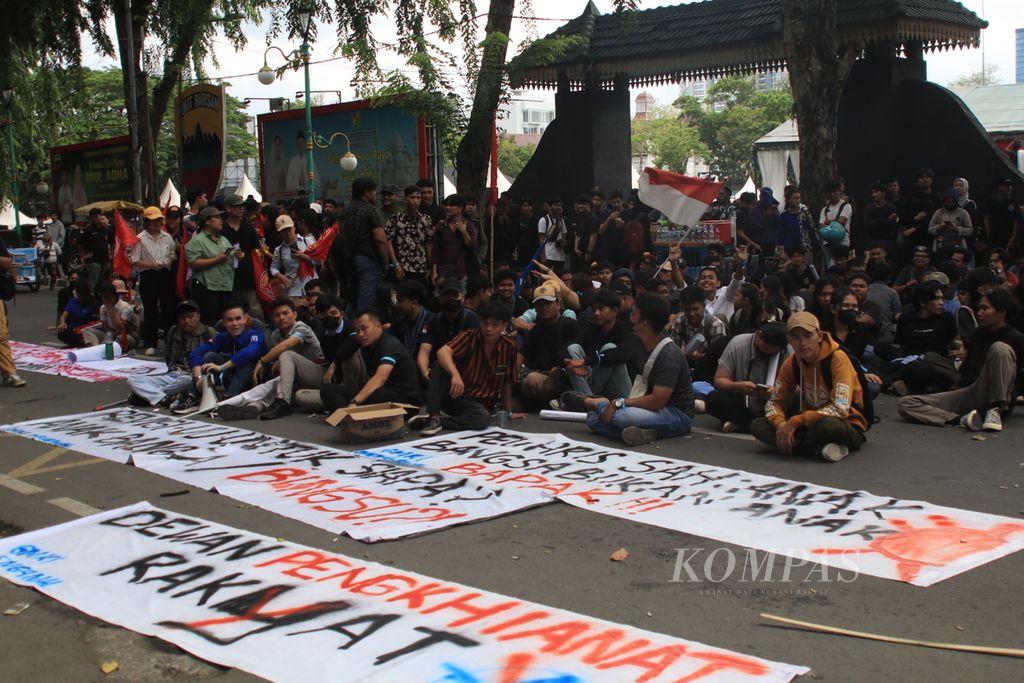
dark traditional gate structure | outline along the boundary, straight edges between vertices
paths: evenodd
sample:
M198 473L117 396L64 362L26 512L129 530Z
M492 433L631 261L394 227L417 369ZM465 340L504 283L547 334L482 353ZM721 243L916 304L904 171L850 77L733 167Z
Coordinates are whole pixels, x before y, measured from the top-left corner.
M550 196L569 198L595 184L606 190L630 188L630 86L671 83L691 79L783 69L785 65L780 0L709 0L705 2L616 14L601 14L591 1L580 16L559 28L513 62L513 87L556 88L556 118L548 127L533 157L512 187L513 196L540 199ZM955 94L926 80L925 52L977 46L986 23L954 0L838 0L837 43L855 49L857 57L844 86L838 116L838 167L852 197L866 198L871 182L892 176L910 180L919 166L932 167L939 183L966 176L981 195L989 191L1000 176L1023 178ZM538 60L540 51L558 56Z

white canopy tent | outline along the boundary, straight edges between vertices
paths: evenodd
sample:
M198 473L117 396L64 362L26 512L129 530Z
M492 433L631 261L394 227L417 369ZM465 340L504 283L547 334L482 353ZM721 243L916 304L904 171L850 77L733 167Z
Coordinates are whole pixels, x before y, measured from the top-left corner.
M16 223L15 219L14 208L10 200L5 199L0 207L0 226L5 226L10 228L14 227ZM19 211L18 216L21 225L31 224L35 225L37 220Z
M773 189L777 195L781 195L784 187L788 184L790 163L793 168L793 176L799 183L799 138L795 120L791 119L784 122L755 142L754 149L764 185Z
M247 175L243 174L242 180L235 191L235 193L239 195L244 199L251 196L258 202L262 201L262 197L251 182Z
M748 176L748 178L744 185L736 192L734 193L733 198L734 199L747 192L756 193L757 188L752 177Z
M181 206L181 195L169 178L159 196L158 202L161 209L168 206Z

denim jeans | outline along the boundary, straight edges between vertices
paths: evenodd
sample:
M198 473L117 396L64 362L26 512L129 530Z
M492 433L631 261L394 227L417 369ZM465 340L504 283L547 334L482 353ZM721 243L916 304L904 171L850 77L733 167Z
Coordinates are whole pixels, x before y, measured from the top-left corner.
M658 438L686 435L690 431L693 419L681 410L671 406L667 406L658 411L654 411L633 407L626 407L616 410L609 425L602 422L600 416L607 404L603 402L598 404L596 410L587 413L587 423L592 431L605 436L620 438L622 430L631 426L647 429L656 429Z
M377 288L383 276L383 272L379 263L376 259L362 254L356 254L352 259L353 277L355 288L354 307L350 315L362 310L373 308L375 302Z
M589 368L589 377L580 377L571 372L567 373L570 384L574 390L588 396L604 396L608 398L624 398L629 396L632 385L625 362L621 364ZM570 357L574 359L585 359L587 355L580 344L572 344L567 347ZM602 352L612 349L617 348L615 344L609 343L601 347Z
M151 404L155 405L165 398L186 392L196 396L197 392L191 373L179 371L171 371L164 375L150 376L133 376L128 378L128 384L131 391Z
M223 374L224 398L228 398L244 392L252 387L252 375L255 368L255 362L225 370ZM212 351L205 354L203 358L203 363L215 363L220 365L230 360L231 356Z

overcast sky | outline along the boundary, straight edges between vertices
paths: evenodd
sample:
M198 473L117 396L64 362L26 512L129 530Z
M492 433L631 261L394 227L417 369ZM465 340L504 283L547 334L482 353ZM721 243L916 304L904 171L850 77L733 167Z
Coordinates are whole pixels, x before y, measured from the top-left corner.
M962 75L981 70L983 58L987 68L995 66L1002 82L1014 82L1014 29L1024 27L1024 14L1021 10L1021 0L963 0L962 4L989 21L990 27L982 32L983 48L929 54L927 58L930 80L944 85ZM254 74L262 65L262 55L265 48L265 28L248 24L244 30L249 40L248 47L237 53L224 38L216 40L218 67L209 62L207 69L209 76L221 77L230 82L229 93L236 97L294 97L303 87L302 72L289 72L270 86L261 85ZM354 68L342 58L311 66L312 90L340 90L343 101L354 99L354 90L350 83L354 75ZM532 0L537 35L545 35L583 11L587 0ZM321 26L320 31L321 40L313 46L312 61L332 58L335 47L333 26ZM657 99L659 104L669 104L678 94L678 85L647 88ZM391 42L395 35L390 21L377 19L373 24L374 33L381 42ZM510 57L527 36L528 22L515 18L511 38L516 49L510 50ZM406 68L402 60L392 53L382 50L378 58L384 69ZM115 62L86 50L84 65L94 68L114 66ZM247 111L254 115L269 110L267 101L254 100ZM601 12L612 12L613 0L594 0ZM641 9L681 3L649 0L641 3ZM270 56L270 66L281 65L281 57L274 51ZM537 98L554 99L549 91L529 95ZM325 103L337 102L337 96L332 93L323 95ZM287 51L295 46L280 40L274 43ZM479 12L486 12L487 2L478 0ZM477 19L482 39L485 17Z

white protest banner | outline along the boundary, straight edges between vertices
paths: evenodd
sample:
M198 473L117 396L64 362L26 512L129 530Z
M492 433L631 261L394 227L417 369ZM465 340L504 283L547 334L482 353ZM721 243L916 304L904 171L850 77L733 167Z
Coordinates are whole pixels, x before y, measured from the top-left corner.
M362 560L286 542L139 503L0 541L0 575L101 619L173 643L205 660L241 669L272 681L409 683L545 681L549 683L784 683L808 670L573 613Z
M647 455L606 445L576 441L557 434L530 434L493 428L483 432L462 432L356 452L362 454L469 477L491 486L544 491L584 509L823 564L850 573L856 572L927 586L1024 548L1024 522L1011 518L833 488L714 466Z
M429 470L359 456L340 450L230 427L124 408L30 421L1 427L3 431L121 463L132 462L135 466L193 486L216 491L227 496L327 530L370 542L416 534L509 513L555 500L551 495L539 490L506 490L479 483L470 477Z
M163 374L168 370L163 362L150 361L123 356L110 361L99 361L84 363L74 363L68 360L67 350L15 341L11 341L12 356L19 370L67 377L88 382L116 381L135 375L156 375Z

